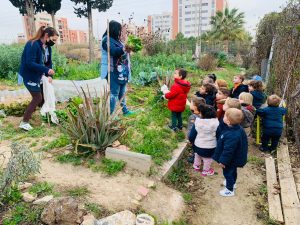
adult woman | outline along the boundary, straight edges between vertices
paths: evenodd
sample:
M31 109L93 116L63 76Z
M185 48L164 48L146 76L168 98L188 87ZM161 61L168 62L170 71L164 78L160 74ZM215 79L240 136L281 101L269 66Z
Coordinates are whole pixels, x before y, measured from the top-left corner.
M109 24L110 38L110 57L111 55L110 64L111 71L110 78L110 113L114 112L118 100L121 101L122 110L124 115L129 115L134 113L127 109L125 97L126 90L126 86L129 80L131 75L130 68L130 61L129 57L130 49L123 44L120 39L122 28L121 24L115 21L111 21ZM108 64L107 41L107 30L103 36L102 42L101 77L103 79L108 79Z
M37 106L41 106L43 103L43 92L42 88L41 79L43 75L47 76L50 82L52 82L52 77L55 73L52 67L52 53L51 46L54 45L58 38L58 32L54 28L50 27L45 28L43 25L37 32L35 36L27 42L25 46L22 54L20 70L19 72L23 79L24 84L32 96L32 100L25 111L24 115L19 127L27 131L33 129L29 123L31 117Z

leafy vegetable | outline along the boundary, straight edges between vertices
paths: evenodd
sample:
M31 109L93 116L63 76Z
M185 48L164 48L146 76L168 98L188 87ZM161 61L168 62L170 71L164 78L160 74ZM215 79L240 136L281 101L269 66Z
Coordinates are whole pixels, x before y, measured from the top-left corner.
M133 52L137 52L141 50L143 46L142 45L142 40L139 38L133 35L129 35L127 43L127 45L131 48Z

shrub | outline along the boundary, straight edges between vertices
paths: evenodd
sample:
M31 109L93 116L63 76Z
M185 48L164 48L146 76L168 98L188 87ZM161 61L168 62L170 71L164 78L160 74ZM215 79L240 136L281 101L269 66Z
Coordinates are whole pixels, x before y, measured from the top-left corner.
M23 49L23 45L0 45L0 53L1 51L0 58L0 78L3 78L13 80L17 80L17 76L16 73L18 72L20 64L21 57Z
M214 70L217 66L217 60L211 55L207 55L203 56L199 61L198 64L199 68L200 68L206 71L210 71Z

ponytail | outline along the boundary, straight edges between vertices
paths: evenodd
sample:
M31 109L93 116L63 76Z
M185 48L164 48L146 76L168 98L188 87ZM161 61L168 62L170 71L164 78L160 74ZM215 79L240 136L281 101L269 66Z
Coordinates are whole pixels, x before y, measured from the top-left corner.
M55 36L59 36L58 32L53 28L52 27L48 27L46 28L45 26L41 26L38 30L34 37L29 40L31 41L35 41L40 39L44 37L46 33L50 36L49 37Z

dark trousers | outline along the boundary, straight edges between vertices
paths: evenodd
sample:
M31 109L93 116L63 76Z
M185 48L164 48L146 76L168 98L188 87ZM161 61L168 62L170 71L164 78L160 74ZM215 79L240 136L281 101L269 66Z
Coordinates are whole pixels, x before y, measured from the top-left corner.
M32 99L30 103L26 109L23 116L23 121L25 122L29 122L30 118L31 120L32 115L36 109L37 106L41 107L42 106L44 102L43 93L42 84L41 86L41 92L35 92L29 91L32 97Z
M180 129L182 129L182 112L172 112L172 117L171 115L172 121L172 128L176 128L176 127Z
M262 147L264 151L272 151L276 150L281 136L281 133L280 135L276 134L270 134L263 132L262 139ZM269 143L271 140L271 145L269 148Z
M226 180L226 188L231 191L233 191L234 187L235 182L236 184L237 176L237 167L227 167L223 168L223 174Z

